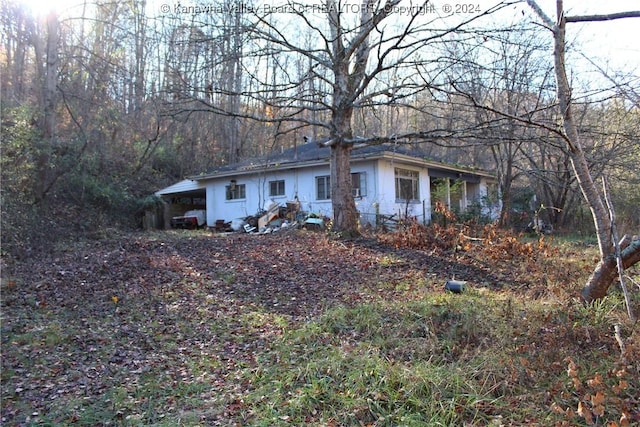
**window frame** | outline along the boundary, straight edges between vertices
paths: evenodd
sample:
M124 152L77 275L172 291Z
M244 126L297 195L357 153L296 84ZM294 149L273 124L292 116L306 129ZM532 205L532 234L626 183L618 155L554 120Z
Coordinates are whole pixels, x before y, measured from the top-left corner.
M269 181L269 196L272 197L278 197L285 196L286 194L286 185L285 180L271 180L273 181ZM274 193L274 185L276 190Z
M408 202L419 202L420 192L420 172L416 170L399 168L395 168L394 173L395 191L396 201L405 203ZM410 185L411 197L402 197L407 195L402 193L407 190L407 185ZM408 180L409 184L406 184Z
M315 177L316 187L316 200L331 200L331 186L330 175L324 175ZM322 186L323 193L322 195L325 197L321 197L321 186Z
M239 184L235 183L237 184L233 184L225 186L225 200L227 201L246 200L246 184Z
M354 198L360 199L367 196L366 176L366 172L355 172L351 173L352 185L352 193ZM357 180L357 186L355 181Z

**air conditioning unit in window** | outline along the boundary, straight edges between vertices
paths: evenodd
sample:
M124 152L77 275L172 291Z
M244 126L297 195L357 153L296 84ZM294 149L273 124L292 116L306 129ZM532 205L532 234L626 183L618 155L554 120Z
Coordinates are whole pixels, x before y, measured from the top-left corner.
M359 188L354 188L352 189L353 197L361 197L361 192Z

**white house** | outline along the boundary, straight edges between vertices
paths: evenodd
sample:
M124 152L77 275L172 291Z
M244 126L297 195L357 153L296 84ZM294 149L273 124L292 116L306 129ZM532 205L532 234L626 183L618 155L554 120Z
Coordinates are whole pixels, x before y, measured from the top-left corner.
M330 194L330 148L320 146L316 143L309 143L256 159L224 167L191 177L155 193L174 204L173 212L206 206L208 226L213 227L218 219L228 221L257 214L264 206L273 201L284 206L287 201L298 200L303 211L332 217ZM361 223L374 223L377 214L415 217L424 222L430 222L432 207L437 197L452 209L462 212L472 205L480 207L485 215L493 216L497 205L490 206L487 202L497 187L495 177L486 171L450 165L426 159L420 153L402 146L383 144L353 150L351 161L353 189L357 207L361 215Z

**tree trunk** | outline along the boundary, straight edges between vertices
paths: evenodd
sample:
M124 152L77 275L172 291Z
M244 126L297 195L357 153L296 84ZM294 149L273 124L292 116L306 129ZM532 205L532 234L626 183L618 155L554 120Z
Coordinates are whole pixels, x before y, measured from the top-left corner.
M43 136L38 148L37 164L38 178L38 187L36 193L36 203L43 202L52 184L50 165L51 153L55 140L57 93L58 63L58 15L52 11L47 15L46 24L46 43L45 50L46 54L43 87L43 117L41 128Z
M353 113L353 108L348 100L347 75L346 67L337 68L334 92L334 102L331 123L331 136L334 141L331 147L330 171L331 175L331 194L333 214L333 230L351 235L358 235L358 214L352 192L351 169L350 160L352 145L344 140L352 138L352 129L351 124Z
M572 168L584 197L591 211L597 235L601 261L582 292L583 297L588 301L602 297L614 279L607 272L608 261L614 253L614 246L611 233L611 225L606 207L602 198L597 189L590 172L577 127L573 117L571 94L571 88L567 78L565 64L565 45L566 19L564 13L562 0L557 0L557 10L558 22L553 29L554 35L554 58L558 101ZM615 269L615 259L613 265Z
M335 144L331 149L331 193L333 212L333 228L338 231L353 235L358 233L358 214L352 192L352 186L350 168L351 145L345 144Z
M590 302L597 299L603 298L607 293L610 286L618 276L618 274L615 256L610 255L600 261L582 291L582 296L586 302ZM640 239L636 239L627 247L621 252L623 268L628 268L636 263L640 262Z
M341 26L340 9L334 0L328 0L329 11L327 16L332 38L331 44L332 56L332 71L334 75L332 107L332 114L330 126L330 136L333 141L331 148L331 191L333 214L333 226L335 230L351 236L358 234L358 214L352 192L350 156L353 147L350 141L353 137L352 122L355 101L359 95L359 89L366 76L366 69L370 53L369 36L378 23L384 19L396 3L388 3L386 7L373 14L375 4L374 0L364 0L360 11L359 26L354 38Z
M146 49L147 42L146 37L147 32L146 25L146 0L138 2L132 2L134 9L135 41L135 67L134 86L133 109L136 113L142 110L145 97Z
M605 203L594 182L579 135L578 129L573 117L571 91L565 68L565 38L567 18L564 12L563 0L556 0L556 9L557 23L553 21L545 15L534 0L527 1L551 29L554 37L554 65L556 77L556 88L559 107L572 168L574 172L583 195L591 211L597 235L600 255L600 262L582 290L582 296L587 302L603 297L613 282L617 274L615 254L615 244L612 233L612 223ZM640 261L640 242L634 241L623 253L623 267L628 267Z
M554 52L558 102L562 116L562 122L567 139L571 164L582 192L591 210L596 228L600 252L602 258L611 253L613 246L611 240L611 228L606 209L603 201L592 178L575 121L574 122L570 86L566 75L565 62L565 39L566 23L562 9L562 1L558 1L558 13L560 17L558 25L554 32L555 46Z

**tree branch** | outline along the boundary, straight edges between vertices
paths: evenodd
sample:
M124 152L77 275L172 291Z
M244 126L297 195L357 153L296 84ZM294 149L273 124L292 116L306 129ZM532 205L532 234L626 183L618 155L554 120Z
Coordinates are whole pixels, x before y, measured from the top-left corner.
M606 202L610 217L611 224L612 238L615 247L616 267L617 265L618 276L625 300L630 321L635 321L634 315L628 291L623 277L624 270L620 244L619 244L617 231L615 211L609 193L608 183L605 175L602 176L603 192L603 196Z
M640 11L627 11L625 12L621 12L609 14L599 15L587 15L569 16L565 17L566 23L585 22L590 22L607 21L626 18L640 18ZM534 1L530 0L529 4Z
M540 7L535 0L527 0L527 3L541 19L546 26L550 29L554 27L554 21L547 15L544 12Z
M487 105L483 105L477 102L477 100L471 95L457 88L455 83L451 82L451 85L457 92L471 101L474 107L479 108L504 117L521 123L538 127L558 136L563 140L571 147L572 143L566 134L558 129L533 120L527 117L523 117L508 113L491 107Z

